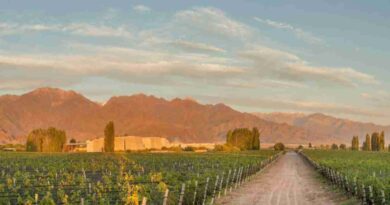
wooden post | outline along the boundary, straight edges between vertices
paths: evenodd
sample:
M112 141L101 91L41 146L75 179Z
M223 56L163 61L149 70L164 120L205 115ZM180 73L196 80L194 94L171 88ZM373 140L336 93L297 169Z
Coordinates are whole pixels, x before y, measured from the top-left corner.
M231 172L230 168L228 174L228 176L226 182L224 193L225 196L227 193L227 191L229 183Z
M83 205L84 205L84 198L81 198L80 204Z
M207 193L209 181L209 177L207 177L205 187L204 195L202 205L205 205L207 196Z
M147 198L145 197L143 197L142 201L142 205L147 205Z
M232 177L232 183L230 187L229 192L231 192L234 185L234 181L236 173L236 169L234 169Z
M242 167L239 167L238 174L237 175L237 179L235 188L239 187L240 185L240 180L242 171Z
M372 186L369 186L369 200L371 204L374 204L373 191Z
M215 180L215 184L214 189L212 194L212 198L210 204L211 205L213 205L215 198L216 190L218 186L218 184L219 176L217 175Z
M181 191L179 199L179 204L177 205L182 205L184 197L185 189L185 183L182 183Z
M239 169L236 182L235 188L236 188L241 185L241 181L240 183L241 179L242 171L242 167L239 167Z
M198 185L198 181L195 181L194 195L193 200L193 205L197 204L196 203L197 189Z
M345 183L346 189L348 196L350 193L350 189L348 181L348 179L345 175L344 179L345 177Z
M249 174L250 169L250 165L248 165L245 173L245 182L248 181L248 177L250 173Z
M82 170L83 176L85 180L87 179L85 169L83 167Z
M337 182L335 172L332 170L330 170L333 184L335 186L337 186Z
M244 183L246 179L247 172L247 168L245 165L243 168L242 181L242 183Z
M238 170L236 176L234 187L236 189L239 183L239 177L241 168L238 168Z
M218 191L219 189L218 194L218 200L220 198L222 190L224 176L224 172L223 171L221 178L219 187Z
M245 167L244 166L242 167L241 168L240 180L238 181L240 181L239 184L241 186L243 182L243 178Z
M364 183L362 186L362 205L366 205L366 193Z
M166 189L165 192L163 201L163 205L167 205L168 196L169 192L169 189Z
M88 192L89 194L92 193L92 186L90 182L88 185Z
M38 205L38 194L35 194L34 198L35 196L35 204Z
M386 199L384 190L381 190L381 201L382 205L385 205L386 203Z

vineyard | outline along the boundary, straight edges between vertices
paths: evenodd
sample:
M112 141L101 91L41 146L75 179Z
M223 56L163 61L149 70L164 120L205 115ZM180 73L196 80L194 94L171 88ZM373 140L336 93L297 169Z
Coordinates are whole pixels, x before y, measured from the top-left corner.
M304 155L321 173L331 181L334 186L337 186L345 190L346 194L355 196L361 200L363 204L390 204L390 154L381 152L369 152L347 151L336 151L314 150L304 150Z
M277 152L269 150L234 153L205 153L201 154L191 153L119 153L107 154L99 153L51 154L29 153L0 153L0 204L86 204L167 204L212 204L216 198L235 188L274 159Z

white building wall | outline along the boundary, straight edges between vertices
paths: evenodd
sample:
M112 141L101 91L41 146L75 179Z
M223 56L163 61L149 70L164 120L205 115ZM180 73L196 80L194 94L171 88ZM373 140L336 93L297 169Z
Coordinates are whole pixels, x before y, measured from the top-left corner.
M170 142L166 139L161 137L146 137L130 136L126 136L124 137L115 137L115 151L137 150L154 149L160 149L165 146L165 147L169 147L170 146ZM97 138L99 139L88 140L87 143L87 152L102 152L104 147L104 138Z

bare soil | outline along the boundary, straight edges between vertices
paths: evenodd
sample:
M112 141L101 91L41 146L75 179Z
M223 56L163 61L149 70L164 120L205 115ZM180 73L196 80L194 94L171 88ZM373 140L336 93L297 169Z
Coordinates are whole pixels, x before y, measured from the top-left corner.
M314 168L309 165L303 158L294 152L288 152L275 162L258 174L248 182L244 183L239 189L233 191L227 195L216 201L216 204L223 205L307 205L321 205L344 204L350 204L342 194L330 190L329 186L322 182L321 182L319 174L315 172Z

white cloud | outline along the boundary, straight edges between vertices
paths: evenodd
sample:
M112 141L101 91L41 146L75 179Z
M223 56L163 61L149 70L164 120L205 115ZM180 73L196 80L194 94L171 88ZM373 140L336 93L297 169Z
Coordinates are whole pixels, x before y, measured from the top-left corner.
M132 35L127 29L122 26L116 27L110 27L103 25L94 25L82 23L74 23L60 28L65 31L69 31L70 33L75 34L87 36L108 37L117 37L130 38L133 36Z
M131 38L132 34L123 26L113 27L102 25L96 25L84 23L60 24L27 24L5 23L0 23L0 35L24 34L30 32L63 32L75 35L89 36L102 37L114 37Z
M386 91L382 90L378 90L380 91L374 91L370 93L364 92L366 93L361 93L360 96L368 102L371 103L376 106L379 106L387 108L389 107L390 97L390 93Z
M291 111L298 112L320 112L339 115L342 114L361 116L373 117L374 116L379 117L383 117L388 116L387 114L373 110L356 107L349 105L336 104L332 103L327 103L312 101L304 101L284 99L282 98L274 99L277 97L269 98L247 98L243 97L239 98L229 97L202 96L201 96L198 97L212 103L223 102L232 105L236 106L249 107L263 109L271 109Z
M195 9L181 11L176 14L176 21L180 23L185 26L187 26L191 29L194 29L202 31L206 33L211 33L225 36L236 37L245 37L251 34L250 28L246 25L240 22L234 20L226 16L224 12L218 9L214 8L193 8Z
M133 10L138 11L136 12L143 13L150 12L151 10L150 8L144 5L137 5L133 7Z
M188 41L182 40L177 40L172 42L173 45L184 50L192 52L225 52L225 50L208 44L206 44L195 42Z
M302 97L316 89L320 92L326 90L343 88L342 92L355 87L354 92L359 92L360 87L366 84L376 84L377 80L371 75L347 66L330 66L316 65L301 58L292 52L266 47L258 30L215 8L192 8L176 12L170 16L165 14L151 13L150 18L122 19L122 10L109 10L101 14L99 21L78 22L71 19L47 19L43 21L32 19L22 23L0 22L0 43L6 47L16 44L14 49L0 51L0 90L4 91L42 86L67 86L81 83L85 84L98 82L85 82L86 78L103 78L119 84L126 82L151 85L165 85L160 89L178 87L195 95L199 92L207 93L212 86L215 91L222 95L228 90L240 91L233 95L231 99L221 99L217 102L230 102L235 105L257 108L337 113L351 113L355 115L377 115L377 112L343 105L277 98L276 95ZM258 21L274 28L281 29L309 43L324 44L324 40L304 30L285 23L255 18ZM38 32L43 33L50 33L56 36L47 44L35 44L33 48L24 49L25 45L1 36L18 34L22 37ZM378 94L366 93L361 95L366 101L360 100L357 104L382 101L382 105L388 107L389 98L382 97ZM150 20L154 22L141 27L128 27L126 23L114 26L118 22L146 23ZM149 12L150 8L139 5L133 8L139 12ZM263 98L257 100L256 96L269 96L272 92L272 100ZM351 101L346 97L342 99L330 99L336 102ZM96 38L75 38L79 36L100 37ZM71 22L53 24L48 22ZM254 98L246 100L246 95ZM117 45L123 41L122 48ZM320 89L312 85L321 85ZM28 50L37 51L23 53ZM79 44L69 42L79 41ZM36 34L28 37L34 38ZM143 88L148 86L138 86Z
M142 81L147 79L149 84L159 78L163 82L163 78L168 80L178 77L184 79L218 81L227 78L231 78L246 71L242 68L218 63L214 62L219 60L200 55L190 56L192 55L175 56L162 52L146 51L117 47L99 47L84 45L71 45L70 46L87 52L87 54L57 55L53 54L5 55L0 55L0 68L3 69L17 68L22 69L27 73L38 71L50 71L54 72L59 71L64 72L70 75L83 76L105 76L121 80L130 81Z
M360 72L354 69L346 67L334 67L312 66L297 56L287 52L260 46L256 47L245 51L239 52L239 56L252 62L256 70L259 75L268 75L276 78L300 82L311 81L325 83L327 85L336 84L346 86L351 86L355 87L362 83L371 84L378 84L374 76Z
M256 17L254 17L254 20L258 22L263 23L269 26L279 29L287 30L294 33L295 36L300 39L308 43L313 44L325 44L325 42L324 40L320 38L315 36L309 32L303 30L299 28L297 28L291 25L286 23L273 21L268 19L263 19Z
M269 79L266 79L259 82L260 87L261 86L273 88L303 88L308 87L305 84L297 82L285 81Z

